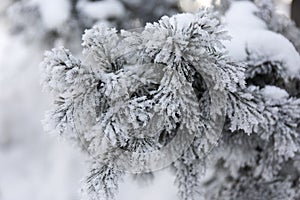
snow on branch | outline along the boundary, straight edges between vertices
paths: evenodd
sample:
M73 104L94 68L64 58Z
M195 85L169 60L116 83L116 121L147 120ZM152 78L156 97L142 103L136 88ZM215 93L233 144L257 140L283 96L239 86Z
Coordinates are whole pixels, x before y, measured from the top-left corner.
M142 32L132 32L121 30L119 35L115 29L100 25L86 31L83 37L83 54L85 58L81 60L76 58L67 50L63 48L55 49L47 53L42 65L42 84L54 94L54 109L50 112L45 126L52 131L54 130L74 141L94 159L95 163L87 180L87 193L91 194L92 199L105 199L114 197L121 174L119 170L131 170L135 172L146 172L164 167L180 157L181 161L174 165L177 171L179 190L182 199L196 200L199 196L199 186L198 182L203 174L197 168L205 164L200 160L207 155L218 142L227 110L227 117L232 125L232 131L243 130L249 134L260 119L260 111L252 101L251 96L242 92L245 87L244 75L245 65L233 62L227 55L223 42L229 38L221 23L219 16L210 9L202 9L196 14L179 14L172 17L163 17L157 22L147 24ZM189 180L182 183L187 175ZM188 193L194 194L187 198ZM188 152L181 151L188 148Z

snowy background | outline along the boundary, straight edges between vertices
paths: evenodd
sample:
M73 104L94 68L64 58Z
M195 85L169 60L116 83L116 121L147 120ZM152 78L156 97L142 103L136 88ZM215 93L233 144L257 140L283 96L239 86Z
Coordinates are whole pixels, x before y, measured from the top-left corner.
M80 182L87 170L84 155L78 150L67 142L55 136L49 135L43 132L41 120L43 119L45 111L49 108L50 97L46 94L41 92L41 87L39 83L39 64L42 59L45 46L37 45L33 42L24 41L23 35L13 35L9 29L10 25L4 16L5 9L11 2L7 0L1 0L0 10L1 14L0 27L0 200L75 200L79 199ZM163 171L157 173L154 182L147 185L134 181L128 177L120 187L119 200L169 200L176 200L176 189L173 185L174 179L170 174ZM41 8L43 22L49 28L59 25L68 15L62 8L69 9L66 1L58 0L43 1ZM103 0L109 3L96 8L82 3L83 11L93 17L97 18L116 17L123 16L125 9L113 0ZM198 5L207 5L208 1L202 1L182 0L180 3L185 10L195 10ZM260 31L264 25L254 21L249 21L254 23L257 31L250 35L251 37L239 37L239 40L250 41L258 34L263 36ZM245 20L240 18L245 13L238 8L239 12L227 16L233 22L228 27ZM290 0L278 1L278 10L288 16ZM231 29L231 35L243 35L243 31L249 32L240 25L241 29ZM233 56L241 57L244 55L238 55L240 46L229 46ZM113 12L115 16L111 16L111 9L119 12ZM95 8L103 10L107 12L98 12ZM236 45L244 41L235 41ZM267 34L265 39L270 38Z

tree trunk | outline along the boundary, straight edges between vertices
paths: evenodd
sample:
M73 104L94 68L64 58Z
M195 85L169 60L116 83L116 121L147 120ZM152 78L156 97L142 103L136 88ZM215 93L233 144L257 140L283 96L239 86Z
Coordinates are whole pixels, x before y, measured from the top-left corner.
M300 0L293 0L292 5L291 13L292 17L293 21L294 20L298 27L300 27Z

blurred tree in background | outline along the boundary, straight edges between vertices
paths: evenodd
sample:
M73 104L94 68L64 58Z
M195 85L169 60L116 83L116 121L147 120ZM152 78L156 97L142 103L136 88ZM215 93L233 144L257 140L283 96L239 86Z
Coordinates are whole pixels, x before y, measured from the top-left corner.
M144 26L146 22L152 22L164 15L171 15L179 12L179 8L177 4L177 0L155 0L151 1L133 0L20 0L13 4L8 11L8 16L11 21L12 27L11 27L14 33L21 33L31 42L39 42L50 47L56 44L63 44L72 49L76 50L80 49L81 36L84 30L91 27L95 24L100 23L106 23L110 26L120 28L132 29Z

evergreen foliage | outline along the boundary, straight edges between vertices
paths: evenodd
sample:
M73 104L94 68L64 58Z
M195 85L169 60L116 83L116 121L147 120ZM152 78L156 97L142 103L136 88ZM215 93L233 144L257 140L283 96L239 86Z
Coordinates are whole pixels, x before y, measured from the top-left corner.
M172 17L163 16L158 22L148 23L142 31L118 31L103 24L95 26L85 32L82 42L84 59L75 58L66 48L58 48L46 53L45 58L41 65L43 86L52 93L55 99L53 110L48 113L45 125L48 130L56 132L76 143L89 154L93 163L84 188L87 199L114 199L125 171L148 174L151 170L165 167L169 158L163 164L159 154L151 156L153 152L162 151L170 143L175 142L168 156L172 157L183 146L187 145L186 138L193 138L176 161L171 158L180 200L219 199L237 200L300 199L299 160L300 142L299 137L300 105L297 90L291 82L299 80L300 75L287 72L289 66L280 59L275 60L246 48L247 58L242 62L238 62L229 57L223 43L230 38L220 20L221 16L209 9L200 9L197 14L179 14ZM272 10L267 0L258 4L257 15L267 22L269 29L282 34L290 40L297 50L296 38L286 33L297 33L291 21L283 21ZM223 123L219 135L216 122ZM212 172L204 178L206 168ZM285 33L287 26L292 30ZM224 6L221 13L228 9Z

